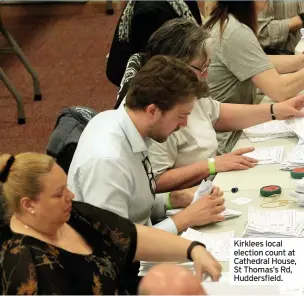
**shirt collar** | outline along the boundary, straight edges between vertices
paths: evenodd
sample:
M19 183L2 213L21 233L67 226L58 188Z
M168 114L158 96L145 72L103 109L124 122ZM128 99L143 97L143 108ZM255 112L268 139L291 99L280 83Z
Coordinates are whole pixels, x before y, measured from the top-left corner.
M142 137L135 126L128 114L126 110L124 104L124 100L121 105L119 107L117 111L119 112L119 122L132 148L134 154L135 153L143 152L147 151L150 146L151 146L152 142L151 138L147 137Z

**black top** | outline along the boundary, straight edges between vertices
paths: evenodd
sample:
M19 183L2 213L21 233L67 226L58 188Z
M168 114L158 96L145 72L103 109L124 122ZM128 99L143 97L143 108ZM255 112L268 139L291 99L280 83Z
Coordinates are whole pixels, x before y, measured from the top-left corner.
M74 202L69 223L87 242L94 252L90 255L81 255L72 253L32 237L20 234L12 233L8 225L2 227L0 232L7 234L2 236L0 243L0 291L2 295L31 294L52 295L81 295L104 294L109 295L118 293L119 279L122 270L132 265L135 254L137 242L137 235L135 225L128 220L110 212L92 206L84 203Z
M140 53L131 56L129 60L123 77L122 80L118 93L117 99L114 106L114 109L118 109L121 103L127 94L129 88L132 81L136 75L136 73L140 70L146 60L145 55L146 54Z
M118 35L119 21L113 39L107 64L106 75L111 82L117 86L119 86L125 70L128 60L133 53L143 52L151 35L167 21L179 17L167 1L136 1L134 8L133 17L131 26L130 41L128 42L120 41ZM199 25L203 24L202 23L201 17L197 1L185 1L189 8L189 9Z

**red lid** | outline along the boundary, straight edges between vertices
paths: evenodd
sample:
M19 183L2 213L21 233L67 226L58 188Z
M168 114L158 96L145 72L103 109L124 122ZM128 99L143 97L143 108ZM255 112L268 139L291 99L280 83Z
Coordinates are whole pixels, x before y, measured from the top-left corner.
M268 185L270 186L266 186L262 188L264 191L274 191L279 189L279 186L275 185Z
M296 168L292 170L293 172L298 173L304 173L304 168Z

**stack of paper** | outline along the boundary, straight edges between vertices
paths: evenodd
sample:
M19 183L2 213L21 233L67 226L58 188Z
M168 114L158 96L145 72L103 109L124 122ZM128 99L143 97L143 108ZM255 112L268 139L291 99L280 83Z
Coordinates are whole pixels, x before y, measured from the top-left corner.
M201 242L206 245L207 250L219 261L229 261L230 249L230 239L234 237L234 233L233 231L217 233L203 233L190 228L180 236L191 241L195 240ZM153 262L141 261L140 264L139 276L143 276L155 265L160 263L158 262ZM193 262L175 262L178 264L194 272L195 270Z
M244 154L244 156L247 156L255 159L259 161L258 164L272 164L281 163L283 158L284 152L284 147L282 146L275 146L273 147L259 148L255 148L255 150L251 152Z
M285 137L291 137L295 135L300 139L304 140L304 118L302 117L295 118L286 120L277 120L271 121L251 127L243 130L244 132L251 142L265 141L269 139ZM301 110L304 111L304 108Z
M292 118L294 119L286 120L285 121L286 125L297 135L299 139L304 140L304 119L302 118ZM304 109L301 110L304 111Z
M140 267L139 271L138 276L142 276L146 275L146 274L150 269L151 268L155 265L160 264L160 262L153 262L141 261L140 263ZM194 263L192 262L176 262L176 264L180 265L190 270L194 273L195 271Z
M276 121L271 121L251 127L243 130L245 134L249 139L252 142L256 142L265 141L269 139L287 137L291 137L295 135L292 128L294 128L290 125L287 125L285 121L275 120Z
M283 170L291 170L295 168L302 167L304 167L304 145L297 145L292 149L290 153L288 153L283 161L282 160L281 167L279 167Z
M290 194L291 196L296 197L298 206L303 207L304 207L304 179L302 179L297 182L297 183L295 191L292 191Z
M248 212L248 222L245 230L244 237L302 237L304 233L304 212L298 212L294 210L278 210L280 211L263 210L253 207L249 207Z
M242 214L241 212L231 209L225 209L222 213L223 216L224 214L225 220L241 216ZM167 210L166 212L166 216L169 217L174 215L183 210L184 209L175 209L171 210Z

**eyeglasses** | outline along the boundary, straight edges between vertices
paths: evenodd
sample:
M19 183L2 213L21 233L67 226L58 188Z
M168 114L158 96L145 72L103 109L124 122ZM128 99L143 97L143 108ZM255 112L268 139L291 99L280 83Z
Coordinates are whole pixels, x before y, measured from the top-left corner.
M155 195L156 189L156 183L153 172L152 166L150 161L148 157L149 156L145 156L142 152L142 154L144 157L144 159L142 161L144 168L149 180L149 184L150 188L152 194Z
M211 61L212 60L209 60L207 65L203 68L202 69L194 65L190 65L192 68L200 72L200 75L203 75L206 71L210 65Z

